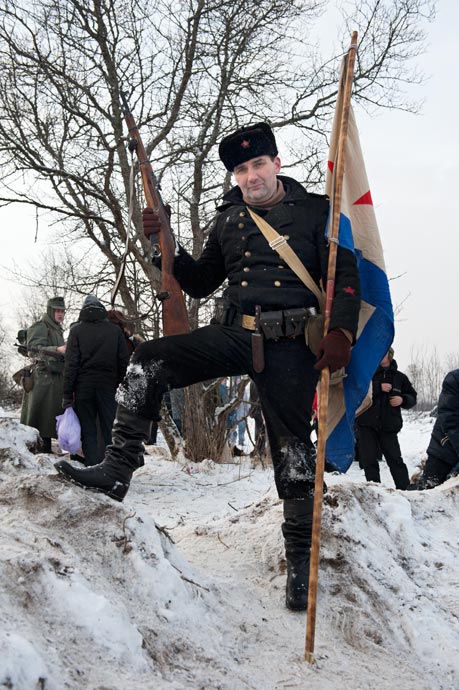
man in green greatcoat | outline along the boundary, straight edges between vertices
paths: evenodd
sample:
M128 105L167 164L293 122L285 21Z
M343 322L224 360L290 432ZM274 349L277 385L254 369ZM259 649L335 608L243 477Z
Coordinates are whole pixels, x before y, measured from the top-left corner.
M46 312L41 319L30 326L27 330L27 347L30 355L36 362L34 373L34 384L31 391L24 394L21 412L21 423L38 429L43 442L43 452L51 454L51 439L56 437L56 416L63 413L62 407L64 358L65 348L62 323L65 315L65 305L63 297L54 297L48 300ZM60 358L47 353L60 353Z

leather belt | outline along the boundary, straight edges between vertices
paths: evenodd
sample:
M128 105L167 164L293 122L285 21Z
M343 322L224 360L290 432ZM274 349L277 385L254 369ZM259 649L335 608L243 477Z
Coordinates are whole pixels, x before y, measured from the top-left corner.
M253 316L245 314L241 314L241 324L240 324L244 329L254 331L256 330L256 327L255 316Z
M256 330L255 315L250 315L244 314L237 312L235 313L233 312L228 320L225 318L222 323L227 323L227 325L235 325L240 326L247 330L254 331Z
M265 337L269 339L277 339L283 337L295 337L304 332L305 325L309 317L308 310L304 308L297 308L292 310L285 310L262 312L260 316L260 328ZM230 325L236 325L253 332L257 330L255 316L232 311L224 316L223 323Z

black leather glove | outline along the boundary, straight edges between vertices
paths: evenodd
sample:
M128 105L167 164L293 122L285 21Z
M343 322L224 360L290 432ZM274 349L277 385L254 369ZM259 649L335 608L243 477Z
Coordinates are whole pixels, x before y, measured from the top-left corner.
M67 409L69 407L73 407L74 402L73 395L68 395L70 396L64 395L62 401L62 407L63 409Z
M323 338L319 345L317 361L314 367L318 371L328 366L331 373L345 366L349 363L351 352L351 343L347 337L341 329L333 329Z

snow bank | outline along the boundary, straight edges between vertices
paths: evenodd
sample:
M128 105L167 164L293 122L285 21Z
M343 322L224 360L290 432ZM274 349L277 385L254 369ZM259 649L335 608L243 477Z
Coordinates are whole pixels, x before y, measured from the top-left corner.
M454 480L430 492L399 492L387 485L365 484L357 467L344 477L328 475L329 490L324 505L315 659L313 667L304 661L305 615L287 611L284 606L285 566L281 534L282 506L272 486L272 470L253 469L247 459L238 465L203 464L183 466L162 459L165 450L149 449L145 467L137 473L124 505L66 483L53 472L52 456L32 455L26 447L34 434L12 420L0 420L0 617L0 687L18 690L281 690L309 687L318 690L392 690L402 684L404 690L457 690L459 686L459 610L457 592L459 566L458 481ZM405 437L412 470L421 457L414 445L426 423L413 418Z

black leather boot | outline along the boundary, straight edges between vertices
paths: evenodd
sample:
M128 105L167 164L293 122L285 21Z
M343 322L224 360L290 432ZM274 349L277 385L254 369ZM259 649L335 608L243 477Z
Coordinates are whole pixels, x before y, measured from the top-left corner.
M128 490L133 472L144 464L144 444L150 437L152 421L139 416L131 412L122 406L118 406L112 433L112 444L107 446L104 459L100 464L84 468L76 467L66 460L61 460L53 464L60 475L84 488L104 493L118 501L122 501Z
M286 608L293 610L306 610L308 602L309 568L310 562L310 551L312 540L313 498L304 499L285 499L283 505L285 522L281 525L285 543L285 550L287 565L286 600Z

